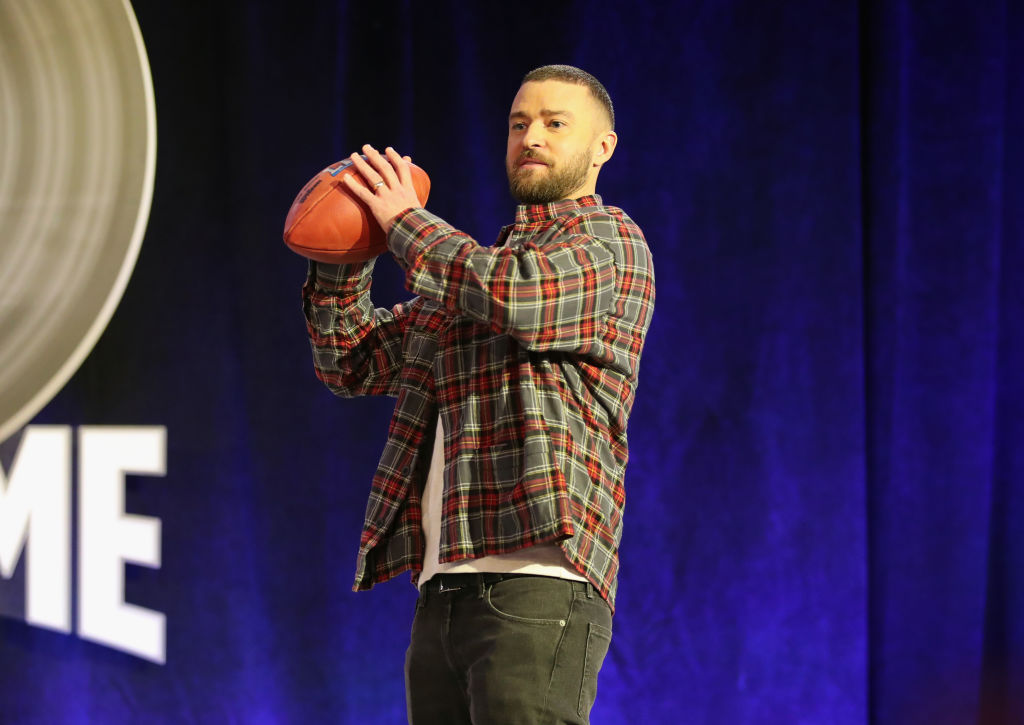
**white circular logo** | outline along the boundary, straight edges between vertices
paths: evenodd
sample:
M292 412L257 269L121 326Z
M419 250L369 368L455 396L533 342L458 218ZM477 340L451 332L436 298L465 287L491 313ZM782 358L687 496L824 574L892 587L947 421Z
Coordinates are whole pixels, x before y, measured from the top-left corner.
M123 294L140 249L152 199L156 151L156 116L150 68L138 26L128 0L0 0L0 442L10 436L47 404L80 366L105 328Z

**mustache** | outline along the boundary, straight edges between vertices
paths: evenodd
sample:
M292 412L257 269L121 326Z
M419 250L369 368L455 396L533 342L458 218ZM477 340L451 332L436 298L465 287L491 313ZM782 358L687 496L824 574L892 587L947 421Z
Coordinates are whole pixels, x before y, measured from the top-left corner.
M551 165L551 160L532 150L527 150L522 152L517 159L517 166L527 160L535 160L548 165Z

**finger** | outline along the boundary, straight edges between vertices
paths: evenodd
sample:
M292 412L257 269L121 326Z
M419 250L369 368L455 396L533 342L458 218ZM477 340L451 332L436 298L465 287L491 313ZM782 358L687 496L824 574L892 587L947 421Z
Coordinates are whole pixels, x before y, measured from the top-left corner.
M411 161L406 157L401 157L395 149L389 146L385 152L393 167L397 169L399 182L404 186L408 186L412 183L410 165Z
M398 177L394 168L389 160L382 155L373 147L368 144L363 146L363 150L369 161L389 187L398 183Z
M364 159L357 153L353 153L350 157L351 162L358 170L368 186L374 188L377 183L384 180L379 172L378 172Z
M368 204L375 199L375 189L369 189L364 185L359 183L353 176L348 175L341 178L352 194L353 194L360 200Z

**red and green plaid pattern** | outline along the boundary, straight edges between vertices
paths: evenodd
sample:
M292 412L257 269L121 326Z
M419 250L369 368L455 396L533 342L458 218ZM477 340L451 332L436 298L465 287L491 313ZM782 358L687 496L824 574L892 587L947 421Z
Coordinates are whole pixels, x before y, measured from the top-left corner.
M638 227L619 208L602 206L598 195L541 205L519 206L515 223L505 228L495 246L485 248L424 209L409 209L398 217L389 236L390 248L406 272L406 286L418 297L389 309L374 309L369 298L373 262L339 266L312 263L304 290L304 304L317 375L340 396L384 394L398 397L387 440L371 489L357 564L355 589L367 589L408 569L417 577L424 553L419 504L438 414L444 421L445 481L440 556L443 562L511 552L532 544L559 541L569 560L614 604L624 501L623 479L627 456L626 427L635 392L640 354L653 311L654 283L651 254Z

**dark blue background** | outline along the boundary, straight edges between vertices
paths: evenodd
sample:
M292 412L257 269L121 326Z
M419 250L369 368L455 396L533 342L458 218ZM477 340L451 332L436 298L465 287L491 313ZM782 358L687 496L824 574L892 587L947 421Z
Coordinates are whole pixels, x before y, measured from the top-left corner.
M393 403L389 399L336 400L315 380L298 299L306 264L280 243L283 219L295 193L312 174L367 142L408 152L433 178L429 208L487 244L513 214L502 165L507 110L523 72L550 61L578 64L603 79L616 104L620 144L597 187L607 202L624 207L645 231L655 256L658 296L631 424L625 532L615 637L601 677L594 723L1024 723L1024 453L1024 295L1016 282L1024 263L1024 11L1016 2L892 2L460 3L174 3L136 0L135 7L151 61L157 101L159 147L154 207L135 275L110 326L80 371L35 422L168 426L168 475L129 480L129 509L163 520L162 569L129 568L127 599L167 614L167 665L160 667L80 640L0 619L0 700L9 722L391 723L405 720L401 667L415 593L405 577L366 593L350 593L362 511ZM379 263L373 297L380 306L405 298L396 264Z

